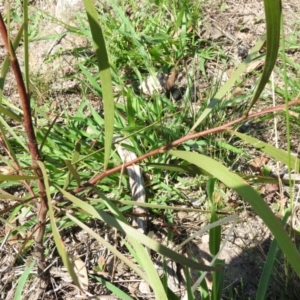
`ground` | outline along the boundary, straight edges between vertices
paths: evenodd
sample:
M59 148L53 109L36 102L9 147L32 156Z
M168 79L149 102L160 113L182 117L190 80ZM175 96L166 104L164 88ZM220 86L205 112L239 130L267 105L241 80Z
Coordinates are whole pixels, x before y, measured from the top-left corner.
M192 28L196 38L219 44L224 56L231 58L210 61L205 64L206 78L195 66L201 65L197 56L184 57L178 68L178 76L174 83L177 87L186 89L191 79L197 95L191 105L191 111L198 109L211 91L211 85L220 86L231 76L234 70L242 61L259 38L265 31L263 1L224 1L220 4L213 2L201 4L203 19ZM80 77L71 76L78 71L73 66L83 58L74 54L74 48L89 46L89 40L84 36L79 36L67 30L55 20L51 23L42 17L38 22L39 26L35 41L30 44L30 60L34 100L47 109L45 113L49 115L64 111L74 115L81 103L83 95ZM255 299L258 281L273 237L262 221L231 191L220 187L220 193L229 214L237 213L238 221L234 226L224 225L222 235L226 241L219 258L226 261L224 299ZM71 227L60 232L69 254L77 264L82 264L82 277L87 272L90 276L84 284L88 286L86 296L102 295L101 299L117 299L106 286L105 281L110 281L136 299L152 299L153 295L150 289L123 263L117 259L104 247L83 230L75 227ZM45 245L48 250L47 263L50 268L51 286L42 299L70 299L75 297L84 296L74 284L64 268L50 233L46 238ZM21 244L17 241L4 239L0 247L1 255L1 299L13 299L16 291L16 278L20 276L25 267L25 260L16 254L21 250ZM273 145L279 144L279 148L286 149L286 131L284 117L278 116L277 130L272 119L244 124L243 131ZM253 149L245 148L252 158L236 157L227 165L231 170L252 174L268 167L274 175L284 175L287 169ZM209 223L208 215L192 212L181 212L174 215L173 242L169 246L174 248L190 236ZM285 207L291 196L289 188L284 185L282 189L277 185L267 184L256 187L275 212L279 212L280 205ZM227 97L248 95L253 92L257 78L263 66L263 60L250 64L241 84L230 91ZM208 245L208 233L198 236L178 251L187 256L191 255L206 263L211 261ZM298 15L299 9L296 1L283 1L286 40L296 39L295 31L300 24ZM122 252L124 248L123 236L99 221L91 220L86 223L96 232ZM185 278L184 270L178 265L169 262L169 287L183 298ZM197 180L187 177L184 180L194 182L186 191L186 185L178 182L176 186L196 208L203 208L199 199L203 199L203 187L198 189ZM164 244L167 244L166 216L151 216L148 229L153 238ZM64 18L56 4L51 2L45 7L45 1L36 1L31 9L41 8L58 17L72 26L79 26L76 18ZM5 83L4 96L11 102L19 106L18 93L14 83L13 75L9 73ZM21 299L41 299L36 290L39 281L33 276L24 289ZM253 112L272 106L272 84L263 91L262 100L253 108ZM273 292L268 299L278 299L283 276L272 277L271 288ZM274 73L274 81L279 90L284 85L279 70L282 66L282 61L280 57ZM89 99L96 111L101 111L102 106L100 97L89 94ZM295 286L291 289L289 295L280 295L285 299L297 299L299 282L295 280ZM299 148L299 136L292 134L291 151L298 156ZM300 59L299 48L289 47L288 55L298 64ZM161 270L162 258L152 252L152 257L157 269ZM11 187L6 190L20 197L24 195L24 190ZM120 88L115 86L116 102L121 104L125 101L119 93ZM236 118L234 104L228 108L228 118ZM11 205L1 199L1 212ZM5 238L10 229L2 227L1 237ZM38 38L57 34L55 39L47 40ZM0 45L0 53L1 61L5 56L4 47ZM291 78L299 75L293 70L288 70ZM278 95L275 99L276 104L281 104L283 100ZM127 15L133 18L130 14L130 5L127 5ZM298 193L299 187L295 183L294 194ZM183 99L176 103L181 110ZM16 35L17 27L12 29L12 36ZM284 272L279 262L278 272ZM197 274L192 274L193 280L197 280ZM97 281L93 275L97 275L102 281ZM210 282L209 275L206 280L209 286ZM86 110L86 116L90 116L90 112ZM135 81L126 84L136 85ZM296 226L299 220L295 217ZM146 77L151 75L142 73ZM7 211L4 217L8 217Z

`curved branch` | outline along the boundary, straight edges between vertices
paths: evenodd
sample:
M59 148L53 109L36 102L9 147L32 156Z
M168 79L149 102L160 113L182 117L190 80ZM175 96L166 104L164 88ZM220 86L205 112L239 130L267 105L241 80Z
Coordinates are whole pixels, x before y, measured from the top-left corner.
M174 141L164 146L160 147L145 154L131 161L103 172L89 180L87 183L82 186L77 188L72 191L75 194L80 192L84 190L88 187L92 186L107 176L119 171L123 168L132 165L141 161L151 156L166 152L172 148L177 146L189 140L195 139L210 134L227 130L230 127L243 121L255 118L264 115L268 113L276 112L284 110L287 106L284 104L278 106L266 109L252 114L247 116L248 117L243 116L235 120L214 128L203 131L197 133L189 134ZM295 104L300 104L300 99L296 99L287 104L290 106L297 105Z

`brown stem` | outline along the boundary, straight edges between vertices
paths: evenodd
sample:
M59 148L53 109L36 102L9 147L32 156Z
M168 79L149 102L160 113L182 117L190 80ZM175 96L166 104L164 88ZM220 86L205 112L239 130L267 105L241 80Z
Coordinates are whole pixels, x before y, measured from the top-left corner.
M41 169L37 163L37 161L41 159L37 144L32 121L30 103L30 96L26 91L20 67L10 40L8 40L7 31L1 13L0 14L0 32L10 59L11 66L15 77L23 111L24 117L24 126L28 141L28 147L32 160L32 167L37 177L39 177L38 182L38 187L40 202L37 206L37 213L38 221L36 227L37 228L35 236L35 253L38 270L38 275L43 277L46 284L48 281L48 275L44 273L45 267L45 261L43 241L46 223L46 216L48 209L46 193Z
M123 168L139 162L151 156L166 152L172 148L177 146L189 140L194 139L210 134L227 130L230 127L240 122L258 117L259 116L269 113L284 110L287 106L284 104L278 106L263 110L252 114L247 116L248 117L243 116L235 120L214 128L203 131L197 133L189 134L174 141L164 146L158 148L135 159L129 162L105 171L91 179L84 185L75 189L72 191L74 194L78 193L82 191L88 187L94 185L105 177L119 171ZM300 104L300 99L296 99L288 103L289 107L296 104Z

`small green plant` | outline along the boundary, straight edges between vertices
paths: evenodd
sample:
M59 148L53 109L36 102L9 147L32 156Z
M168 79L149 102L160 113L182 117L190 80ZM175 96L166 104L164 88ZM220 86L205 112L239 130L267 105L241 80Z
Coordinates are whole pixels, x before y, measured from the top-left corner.
M250 63L262 56L259 52L266 39L262 37L225 83L218 79L198 108L191 113L189 99L192 89L190 82L194 79L184 58L196 57L200 60L196 67L205 76L205 63L214 59L226 64L226 55L212 42L199 52L202 41L189 30L198 24L200 13L199 8L189 1L158 1L141 9L138 4L130 0L131 12L125 2L113 1L109 4L96 4L89 0L83 0L87 21L80 12L76 19L83 25L78 28L66 25L69 31L89 38L93 46L92 55L84 56L82 49L75 49L74 54L85 58L76 61L74 77L79 80L82 91L81 103L72 116L65 108L60 114L50 115L51 103L44 102L49 87L47 78L30 77L29 68L29 38L35 39L37 27L33 26L28 37L28 1L24 1L22 26L12 42L9 23L20 20L13 10L5 19L0 15L0 33L8 54L1 71L0 90L0 131L2 150L1 161L9 172L1 175L0 196L12 204L1 212L1 221L14 229L7 235L8 239L23 234L23 244L18 254L32 254L45 291L50 283L50 274L46 264L50 252L45 245L46 238L53 240L60 258L76 286L84 293L81 276L71 258L62 235L63 229L80 228L125 264L150 287L156 299L179 299L168 285L167 259L184 266L186 286L186 299L194 299L198 289L203 299L222 299L224 295L225 261L218 258L230 235L222 239L222 226L233 221L232 230L237 221L237 215L223 216L224 210L228 211L222 199L227 188L235 191L263 221L274 236L259 284L256 299L265 299L274 266L284 255L287 282L300 275L299 252L292 239L292 232L287 233L284 227L293 210L293 200L281 223L251 183L279 182L270 176L270 170L265 166L261 176L234 173L226 164L229 155L249 157L248 153L225 139L229 134L288 166L289 170L299 172L300 160L291 154L288 141L288 152L235 130L235 125L275 113L284 113L290 139L289 117L290 107L300 103L295 97L300 92L295 78L287 78L287 63L295 68L297 63L287 59L285 52L280 54L283 66L281 74L286 86L277 90L278 95L284 96L285 104L250 114L250 110L259 100L277 60L280 40L281 1L264 0L267 26L265 64L255 90L251 92L249 98L239 97L226 98L233 86L242 84L240 77ZM172 249L131 226L127 217L134 214L135 206L146 207L152 218L163 216L169 244L177 232L173 212L177 210L207 213L210 223ZM140 83L148 76L161 72L175 74L178 65L184 70L188 82L181 107L165 95L156 94L149 97L137 92ZM148 189L148 203L132 202L128 183L132 178L124 174L124 170L138 164L146 171L145 185ZM201 264L192 254L187 257L178 252L184 245L209 230L209 249L212 259L210 265ZM3 96L3 89L10 61L20 96L20 105L14 105ZM119 231L123 246L122 252L88 224L92 220ZM190 198L184 196L183 186L201 191L202 195L197 194L206 210L187 207ZM89 276L123 299L132 299L129 292L124 292L115 284L95 275ZM18 281L15 300L20 298L34 264L30 261ZM24 48L24 77L15 52L23 36ZM117 152L118 144L137 156L124 162ZM104 113L96 110L87 99L92 95L102 101ZM227 108L241 102L238 114L227 120ZM163 265L163 275L158 273L151 253L156 253ZM100 273L106 268L103 256L93 270ZM212 286L210 290L204 279L208 271L212 273ZM291 37L287 48L296 47L296 37ZM13 189L22 188L25 195L14 195ZM191 269L199 271L196 281L191 274ZM108 9L112 16L98 13ZM287 93L287 86L292 86L291 93ZM219 9L226 10L226 3Z

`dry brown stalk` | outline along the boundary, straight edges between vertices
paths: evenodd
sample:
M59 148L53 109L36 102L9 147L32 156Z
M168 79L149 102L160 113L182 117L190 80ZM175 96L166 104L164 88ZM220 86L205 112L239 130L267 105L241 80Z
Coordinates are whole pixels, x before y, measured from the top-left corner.
M30 102L30 95L26 91L26 90L21 71L18 60L16 56L10 40L8 38L6 27L0 12L0 33L10 59L10 63L15 77L24 117L24 127L28 140L28 147L32 160L32 168L35 174L39 179L37 180L40 202L37 201L37 213L38 221L36 225L35 244L35 257L37 264L38 274L43 280L42 286L45 287L49 281L49 276L47 272L45 272L45 261L43 240L46 223L46 216L48 209L45 187L41 170L37 162L41 157L39 152L32 122Z
M260 116L270 113L281 111L285 109L287 105L283 104L278 106L269 108L252 114L247 116L243 116L237 119L217 127L199 132L186 135L164 146L158 148L122 165L113 168L109 170L104 171L96 176L92 178L84 185L73 190L72 193L76 194L95 184L107 176L120 171L125 167L126 168L143 160L149 157L162 153L164 153L173 148L189 140L195 139L204 136L214 133L224 131L228 129L232 126L246 120L253 119ZM300 103L300 99L298 98L288 103L288 106L292 106Z

